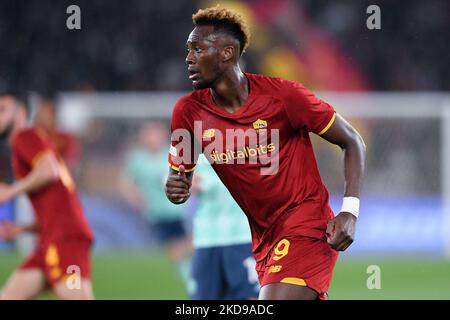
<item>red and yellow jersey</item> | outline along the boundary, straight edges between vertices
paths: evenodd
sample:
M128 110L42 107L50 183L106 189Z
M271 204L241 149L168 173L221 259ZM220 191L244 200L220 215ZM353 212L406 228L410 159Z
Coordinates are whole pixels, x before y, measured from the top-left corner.
M299 235L323 239L327 223L334 215L329 205L329 194L320 176L309 134L311 132L321 135L332 125L336 115L334 108L318 98L299 83L265 76L245 73L249 81L250 93L245 103L236 113L229 113L216 105L209 89L197 90L179 99L174 108L172 118L172 143L169 153L169 165L176 171L181 164L185 167L186 171L193 170L199 153L205 153L219 177L248 217L252 234L253 252L257 261L262 260L273 246L284 237Z
M41 241L53 241L65 238L69 238L78 237L86 239L92 239L93 235L88 223L84 215L81 204L76 193L76 186L64 162L57 152L54 145L42 129L30 128L21 131L13 137L12 146L12 155L14 172L17 179L23 178L28 175L41 157L47 153L53 153L58 160L59 164L59 174L60 178L55 182L48 185L33 193L29 193L29 197L35 212Z

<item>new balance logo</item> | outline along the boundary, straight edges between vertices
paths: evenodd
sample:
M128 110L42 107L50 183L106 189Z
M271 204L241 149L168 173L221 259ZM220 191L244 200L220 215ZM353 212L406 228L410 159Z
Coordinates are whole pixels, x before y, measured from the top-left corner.
M276 273L281 271L282 267L282 265L274 265L270 267L268 273L268 274L272 273Z

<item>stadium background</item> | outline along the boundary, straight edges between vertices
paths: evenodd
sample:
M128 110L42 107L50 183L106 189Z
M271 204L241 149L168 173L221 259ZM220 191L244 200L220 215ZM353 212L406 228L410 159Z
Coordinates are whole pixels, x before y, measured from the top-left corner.
M300 81L331 103L360 130L368 146L367 171L355 243L340 258L330 291L330 299L450 299L450 71L448 41L450 30L449 3L445 1L376 1L381 10L381 30L369 30L366 25L368 1L323 1L256 0L252 1L220 1L222 5L237 9L249 20L252 33L251 45L242 62L246 71L278 76ZM182 282L146 227L142 217L126 204L117 189L118 175L124 158L134 142L138 126L148 119L169 120L173 102L190 88L184 63L186 38L192 29L190 15L199 8L217 3L212 1L110 1L59 1L7 1L0 2L0 88L10 87L57 94L61 127L77 135L81 144L81 155L74 170L86 213L96 235L93 282L96 298L147 299L187 299ZM320 169L332 196L332 207L338 211L343 187L342 162L338 150L314 138ZM30 247L31 239L23 236L18 243L0 243L0 285L4 281ZM81 7L81 30L66 29L66 8L71 3ZM365 284L368 278L367 267L377 265L381 271L381 289L369 290ZM14 208L1 207L0 218L12 219ZM188 222L195 210L194 200L185 214ZM4 155L1 160L2 180L7 175ZM16 210L24 205L16 202Z

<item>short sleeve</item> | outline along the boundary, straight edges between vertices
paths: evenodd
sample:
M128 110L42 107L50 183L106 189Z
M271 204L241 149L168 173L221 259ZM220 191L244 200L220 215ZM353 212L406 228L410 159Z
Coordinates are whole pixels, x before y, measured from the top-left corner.
M32 168L42 156L48 152L53 152L52 146L34 131L30 130L26 130L18 133L13 140L12 145L13 151L17 157L26 163Z
M181 98L175 105L172 115L171 132L171 144L169 148L168 162L170 167L179 172L179 168L182 164L187 172L193 171L197 161L198 157L201 152L201 146L196 141L194 135L194 124L187 109L186 102Z
M336 111L331 105L318 98L310 91L300 84L292 81L284 81L284 86L282 90L285 109L292 126L296 129L302 129L321 135L325 133L330 128L336 117Z

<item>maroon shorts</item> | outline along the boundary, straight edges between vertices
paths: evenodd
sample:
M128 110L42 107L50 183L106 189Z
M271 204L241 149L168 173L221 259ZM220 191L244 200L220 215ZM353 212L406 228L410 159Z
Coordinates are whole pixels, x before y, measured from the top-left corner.
M320 299L326 299L328 290L331 280L334 266L338 257L338 252L332 249L326 240L298 236L300 237L288 237L279 241L269 253L265 259L257 264L256 268L261 286L271 283L285 283L306 286L314 290L318 293Z
M51 285L63 280L72 275L77 274L86 279L90 279L91 271L91 251L92 241L88 240L70 239L72 240L61 240L45 243L39 243L34 252L25 260L19 269L32 269L36 268L43 271L48 282Z

